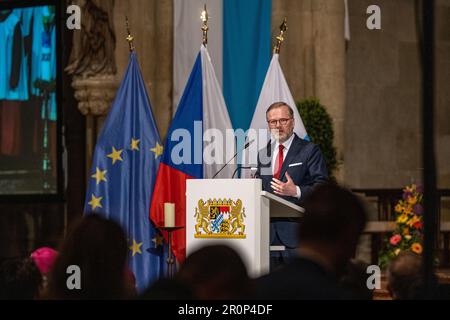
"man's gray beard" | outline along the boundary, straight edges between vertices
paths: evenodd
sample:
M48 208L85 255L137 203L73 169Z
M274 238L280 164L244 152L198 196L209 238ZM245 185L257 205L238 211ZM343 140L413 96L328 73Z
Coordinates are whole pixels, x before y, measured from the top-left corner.
M277 138L273 133L272 136L273 140L281 144L285 142L291 138L291 137L294 133L293 131L282 141L280 141L279 138Z

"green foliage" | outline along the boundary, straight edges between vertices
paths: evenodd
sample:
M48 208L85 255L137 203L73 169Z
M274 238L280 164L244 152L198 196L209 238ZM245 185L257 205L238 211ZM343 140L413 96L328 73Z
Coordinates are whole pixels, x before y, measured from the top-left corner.
M297 103L297 107L305 126L306 130L311 141L318 145L324 157L328 170L330 178L334 181L333 173L336 169L338 164L336 148L333 145L334 133L332 120L323 105L321 105L319 99L314 98L310 98Z

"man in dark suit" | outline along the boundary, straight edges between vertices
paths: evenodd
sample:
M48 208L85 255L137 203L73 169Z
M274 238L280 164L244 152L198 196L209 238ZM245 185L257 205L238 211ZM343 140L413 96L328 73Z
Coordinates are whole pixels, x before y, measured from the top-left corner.
M295 122L293 109L284 102L278 102L271 105L266 112L266 118L272 136L272 140L265 149L261 150L258 155L258 169L255 177L262 179L263 190L276 194L296 204L301 204L315 186L328 180L327 168L321 152L318 146L300 138L294 132ZM285 247L285 251L271 252L271 263L272 267L282 264L294 255L297 247L297 221L290 219L279 219L271 221L271 246Z
M304 204L306 213L298 230L299 241L298 256L292 259L288 264L257 280L256 286L257 298L262 299L296 299L319 300L342 299L362 299L358 291L353 291L339 283L339 278L343 275L350 260L355 254L359 238L366 224L367 214L363 203L348 190L333 184L324 184L315 188ZM358 287L363 287L366 283L367 279L362 279Z

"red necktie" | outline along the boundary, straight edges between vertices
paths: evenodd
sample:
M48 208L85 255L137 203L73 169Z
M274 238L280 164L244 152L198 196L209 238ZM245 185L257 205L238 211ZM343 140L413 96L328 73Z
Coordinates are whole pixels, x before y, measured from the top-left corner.
M277 179L281 178L280 177L281 169L283 162L284 158L283 151L284 147L281 143L279 146L279 150L278 154L276 158L275 166L275 170L274 177Z

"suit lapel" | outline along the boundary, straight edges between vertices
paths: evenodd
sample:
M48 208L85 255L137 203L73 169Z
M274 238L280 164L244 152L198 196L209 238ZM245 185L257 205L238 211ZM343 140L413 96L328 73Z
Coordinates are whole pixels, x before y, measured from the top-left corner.
M286 172L288 167L292 162L295 158L301 148L300 138L295 134L294 133L294 138L290 147L287 155L286 155L284 160L282 166L280 174L280 180L282 180Z

